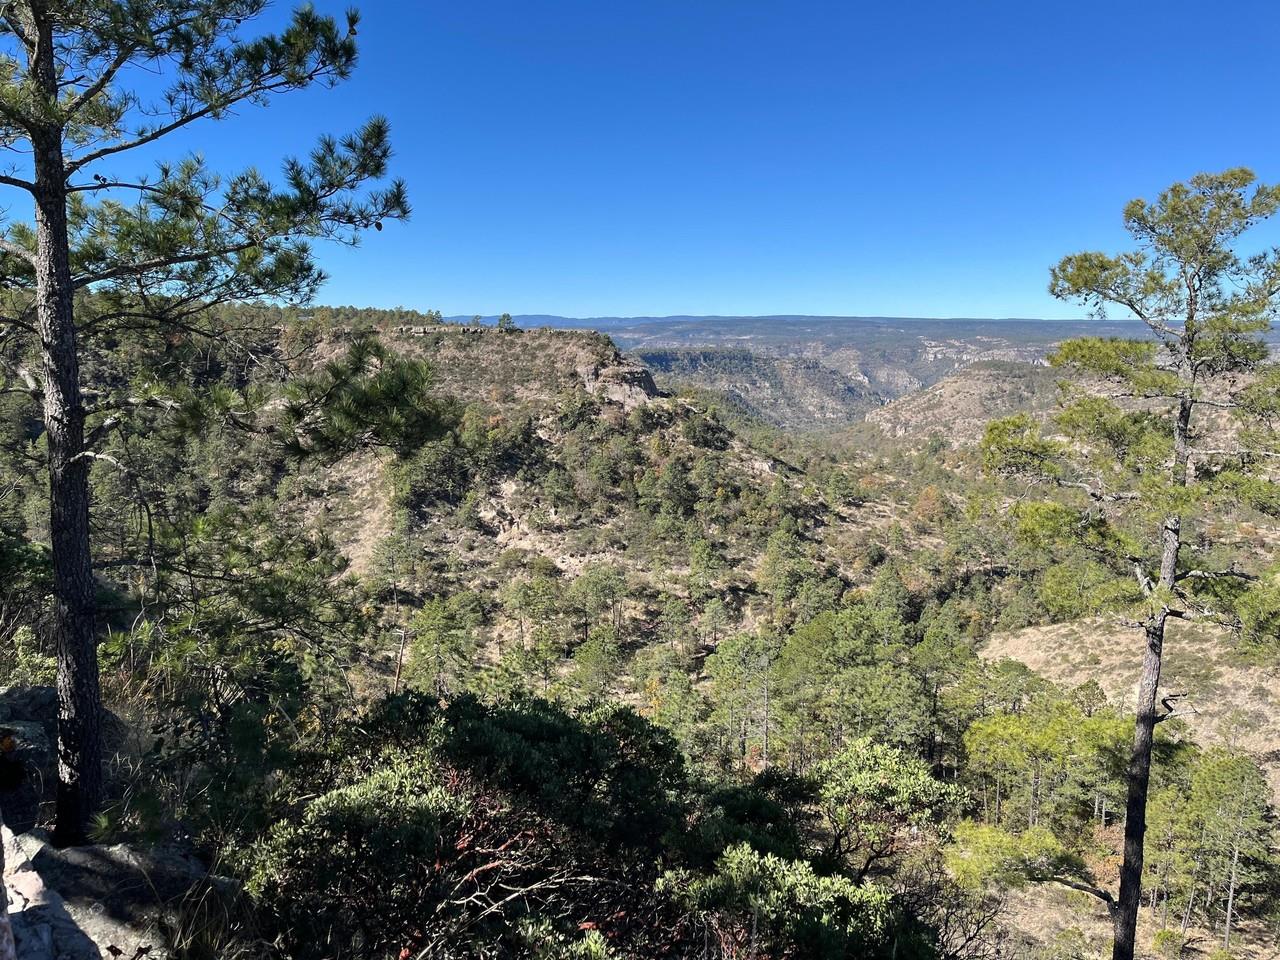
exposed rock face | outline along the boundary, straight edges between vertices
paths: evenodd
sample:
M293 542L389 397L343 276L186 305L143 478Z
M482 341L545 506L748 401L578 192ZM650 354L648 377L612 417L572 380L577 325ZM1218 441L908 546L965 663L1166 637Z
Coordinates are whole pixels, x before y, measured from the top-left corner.
M169 956L161 926L173 916L176 903L208 879L206 867L181 851L164 849L144 851L124 845L54 849L42 831L31 829L56 788L56 757L57 695L50 686L0 690L0 836L3 848L0 869L18 960L164 960ZM106 715L108 740L118 738L122 725L113 715Z
M170 957L161 929L175 903L203 881L207 872L197 861L174 851L141 852L124 845L87 847L58 850L50 846L41 832L16 835L6 828L2 831L5 850L5 880L18 960L104 960L108 958L163 960Z
M7 886L3 881L5 860L5 844L0 836L0 960L16 960L16 949L12 927L9 917L9 894Z
M51 686L39 686L37 687L12 687L0 691L0 724L11 720L39 718L42 722L46 719L51 723L56 723L57 709L57 690Z
M880 397L866 386L865 378L852 378L809 357L779 357L737 348L665 349L636 352L635 357L654 373L661 387L678 389L686 385L721 393L734 406L765 422L788 429L816 429L853 423L882 402Z
M616 363L580 367L578 371L586 390L591 394L619 404L627 410L640 406L661 395L648 369L638 364L630 363L619 358Z
M40 822L42 809L46 812L56 793L57 779L56 755L58 702L56 689L48 686L16 687L0 690L0 808L4 813L6 825L16 833L28 831ZM117 716L105 710L101 719L106 748L110 751L119 749L127 735L127 728Z
M17 833L29 830L38 822L42 802L53 795L56 785L56 759L57 693L53 687L13 688L0 692L0 807L4 812L6 824Z

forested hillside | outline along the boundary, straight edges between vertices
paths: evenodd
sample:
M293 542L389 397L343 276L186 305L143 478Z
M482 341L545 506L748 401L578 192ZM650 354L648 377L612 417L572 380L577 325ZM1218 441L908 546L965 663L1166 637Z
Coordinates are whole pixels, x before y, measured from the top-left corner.
M235 351L123 341L100 358L101 375L133 379L159 397L183 391L180 417L165 404L114 432L94 473L97 560L109 630L101 655L109 701L138 731L114 756L111 798L96 828L99 840L144 843L179 833L246 883L230 937L246 952L276 941L289 956L468 955L464 942L494 950L694 956L710 942L725 954L1047 956L1107 937L1089 893L1043 925L1009 922L1028 898L1113 883L1129 687L1109 663L1046 632L1032 649L1006 639L1092 613L1106 585L1095 560L1021 539L1002 520L1006 494L983 473L977 452L936 441L876 449L735 430L703 399L663 395L598 333L463 327L391 316L239 310L228 322L261 336L249 365ZM1214 803L1248 801L1250 873L1235 884L1235 951L1266 943L1275 877L1265 832L1267 743L1191 718L1161 731L1160 774L1173 792L1167 865L1230 862L1237 845L1206 846ZM46 603L39 440L21 397L7 399L6 635L19 653L2 684L47 683L53 669L39 611ZM1168 872L1168 907L1191 932L1221 927L1223 901ZM403 390L406 364L423 364L416 423L371 418L390 372ZM395 894L364 903L360 888L395 879ZM294 405L322 395L326 416L293 414ZM1190 676L1194 698L1219 694ZM1053 643L1077 668L1057 669Z
M327 279L317 245L353 246L409 219L409 188L394 176L389 120L377 115L281 160L275 180L248 159L238 171L214 169L186 135L296 91L328 92L353 74L362 23L302 5L283 17L260 0L14 0L0 7L0 139L9 150L0 256L0 960L1096 960L1273 960L1280 931L1276 696L1280 696L1280 368L1268 345L1280 294L1280 249L1251 248L1253 228L1280 213L1280 192L1243 168L1198 174L1122 211L1132 250L1068 254L1049 270L1049 293L1091 321L939 321L800 316L615 319L604 332L398 308L317 305ZM565 194L538 186L549 219L586 197L573 167L512 162L505 149L464 159L504 179L526 165L566 171ZM496 258L509 234L462 205ZM646 48L640 90L666 78ZM443 69L456 97L476 71ZM666 229L663 256L686 255Z

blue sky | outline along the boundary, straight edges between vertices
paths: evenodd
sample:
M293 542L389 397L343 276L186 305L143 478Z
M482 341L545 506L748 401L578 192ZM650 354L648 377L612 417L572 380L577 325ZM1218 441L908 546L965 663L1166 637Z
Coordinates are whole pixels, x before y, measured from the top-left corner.
M1121 206L1199 171L1248 164L1264 179L1280 179L1280 6L1270 2L840 2L797 0L582 0L427 2L364 1L357 75L336 90L300 92L201 131L195 142L219 165L277 169L280 156L307 150L318 133L345 133L376 111L391 118L397 170L408 182L415 215L351 250L321 249L321 261L332 275L323 302L441 309L445 314L552 313L573 316L692 313L1070 317L1081 312L1046 295L1047 267L1068 251L1122 248ZM317 0L319 9L340 14L343 5Z

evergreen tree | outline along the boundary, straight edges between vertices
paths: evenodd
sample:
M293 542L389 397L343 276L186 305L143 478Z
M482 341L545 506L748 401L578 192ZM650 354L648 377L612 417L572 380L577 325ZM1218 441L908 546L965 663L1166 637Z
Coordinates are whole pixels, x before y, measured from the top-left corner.
M0 176L0 183L33 204L34 224L13 223L0 240L0 267L5 297L4 336L26 344L7 379L25 389L40 408L47 443L60 699L57 841L80 842L102 796L100 701L96 656L95 578L90 545L89 468L101 458L101 442L129 409L167 403L163 398L124 390L88 395L81 370L94 342L130 331L213 335L213 306L259 298L308 300L323 277L310 256L309 238L353 240L359 231L408 212L402 185L368 190L385 173L390 153L387 123L378 118L344 139L324 138L307 159L286 161L283 186L276 187L252 170L221 178L196 157L159 165L152 175L122 176L118 166L131 153L201 121L225 119L239 106L265 102L278 93L342 81L356 64L356 15L349 14L345 27L303 6L281 33L246 40L243 27L264 11L266 0L14 0L0 15L4 80L0 84L0 138L29 160ZM163 92L153 97L151 73L163 77ZM146 76L137 90L127 84Z
M1231 610L1256 577L1233 563L1213 564L1211 519L1235 500L1272 512L1280 508L1280 492L1263 467L1277 454L1276 436L1267 428L1280 404L1280 369L1269 363L1263 338L1280 289L1280 252L1245 255L1236 251L1242 234L1280 209L1280 187L1255 186L1252 172L1238 168L1219 174L1202 174L1166 190L1152 203L1134 200L1124 209L1125 224L1139 249L1116 256L1091 251L1066 257L1052 270L1051 294L1096 308L1118 307L1142 321L1150 336L1135 339L1081 338L1061 343L1051 362L1086 379L1090 388L1069 395L1055 423L1063 438L1048 436L1025 414L991 423L983 445L989 469L1058 490L1059 496L1025 503L1016 511L1025 534L1043 543L1069 543L1107 567L1113 579L1133 584L1144 649L1133 743L1128 763L1124 855L1119 896L1114 906L1114 960L1132 960L1142 881L1146 812L1166 626L1170 618L1215 620L1239 626ZM1212 409L1235 415L1239 432L1224 438L1204 421ZM1125 597L1127 590L1102 590L1106 597ZM1189 543L1196 544L1197 560L1189 563Z
M472 631L455 598L433 597L411 618L410 629L413 639L409 676L413 684L437 697L443 698L460 692L471 661L475 644Z

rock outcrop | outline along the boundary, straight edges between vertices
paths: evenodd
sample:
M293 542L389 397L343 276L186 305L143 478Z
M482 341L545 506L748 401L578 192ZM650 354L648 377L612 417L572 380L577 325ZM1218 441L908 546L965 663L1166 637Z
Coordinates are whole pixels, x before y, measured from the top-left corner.
M94 846L57 850L40 831L16 835L4 827L4 877L18 960L136 960L165 960L170 956L163 930L174 923L177 904L207 879L207 870L195 859L173 850L142 851L126 845Z
M4 812L5 822L12 830L21 833L34 827L39 819L42 803L53 796L56 785L56 764L57 694L53 687L29 687L0 690L0 809Z
M163 930L175 922L179 904L195 890L212 881L202 863L182 851L164 848L143 850L125 844L54 849L44 832L35 828L56 787L56 757L57 695L51 687L0 690L0 835L3 851L0 872L18 960L164 960L170 956ZM121 723L108 713L104 726L109 741L119 740Z
M613 363L579 367L578 372L588 393L619 404L626 410L634 409L661 395L650 372L646 367L617 358Z

